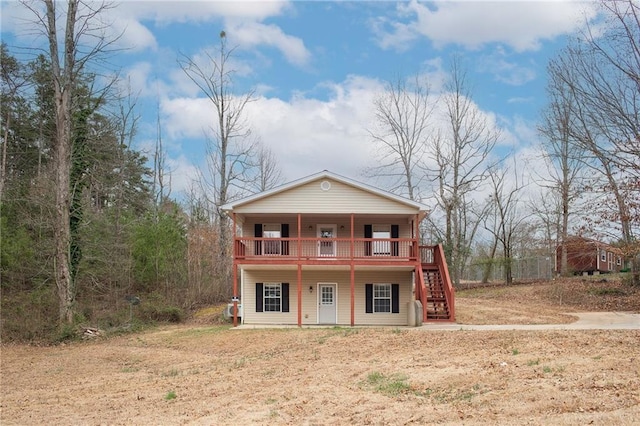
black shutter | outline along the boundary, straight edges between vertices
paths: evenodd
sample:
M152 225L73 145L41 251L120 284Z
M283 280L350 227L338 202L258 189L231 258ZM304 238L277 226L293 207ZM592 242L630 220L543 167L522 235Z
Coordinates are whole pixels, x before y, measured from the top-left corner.
M395 241L391 243L391 252L392 256L398 256L399 254L399 245L398 241ZM391 225L391 238L395 239L399 238L399 225Z
M391 300L392 308L392 313L399 313L399 284L392 284Z
M367 284L365 285L366 303L366 313L373 313L373 284Z
M373 234L372 227L372 225L364 225L364 238L372 238ZM366 243L365 241L365 256L371 256L372 252L372 246L371 241L367 241Z
M263 283L256 283L256 312L263 312Z
M285 223L284 223L282 224L281 225L281 237L284 238L289 238L289 224ZM281 252L282 255L289 255L289 241L282 241L281 246L282 249Z
M255 225L254 223L254 237L257 238L262 238L263 232L262 234L263 228L262 224L260 224L256 223ZM255 255L261 255L262 253L262 241L255 241Z
M289 283L282 283L281 286L282 309L282 312L289 312Z

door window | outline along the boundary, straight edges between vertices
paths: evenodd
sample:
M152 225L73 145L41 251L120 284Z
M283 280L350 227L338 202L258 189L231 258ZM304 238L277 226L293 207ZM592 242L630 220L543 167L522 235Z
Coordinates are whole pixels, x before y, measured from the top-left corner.
M264 254L271 255L276 255L280 254L280 250L281 246L280 242L281 234L281 224L264 224L263 229L263 237L266 238L279 239L276 241L265 241Z
M373 241L373 255L391 255L390 244L391 232L390 225L373 225L373 233L372 237L375 239L381 239L386 241Z

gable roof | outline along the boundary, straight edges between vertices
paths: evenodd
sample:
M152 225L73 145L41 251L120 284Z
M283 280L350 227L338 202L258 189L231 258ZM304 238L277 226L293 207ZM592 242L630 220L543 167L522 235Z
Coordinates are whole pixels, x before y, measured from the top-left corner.
M378 196L406 205L419 211L422 216L426 215L429 210L426 205L410 200L406 198L354 180L323 169L323 171L295 180L272 189L249 196L226 204L222 206L222 210L230 212L239 207L289 190L323 178L328 178L369 193Z

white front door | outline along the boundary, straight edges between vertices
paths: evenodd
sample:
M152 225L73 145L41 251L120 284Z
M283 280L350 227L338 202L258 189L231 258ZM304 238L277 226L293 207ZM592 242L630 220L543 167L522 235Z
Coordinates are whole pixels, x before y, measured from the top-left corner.
M336 244L333 240L337 234L337 225L326 225L319 224L317 227L317 236L320 240L318 243L318 257L336 257Z
M335 324L337 321L337 284L318 283L318 324Z

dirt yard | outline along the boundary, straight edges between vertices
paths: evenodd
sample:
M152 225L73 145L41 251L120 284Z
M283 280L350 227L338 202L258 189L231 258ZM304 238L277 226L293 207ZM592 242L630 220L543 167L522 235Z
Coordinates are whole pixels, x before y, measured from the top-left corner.
M633 425L640 419L640 330L614 331L437 331L412 328L232 329L226 325L212 325L202 318L185 325L161 327L147 332L54 346L2 345L2 387L0 423L4 425L67 424L149 425L180 424L214 425L229 424L293 424L300 425L430 424ZM588 297L595 296L595 300L586 300L553 284L462 291L457 300L458 322L469 324L506 323L518 324L571 322L570 312L583 311L586 304L598 311L610 305L640 312L639 295L606 290L591 291L584 283L576 283Z

